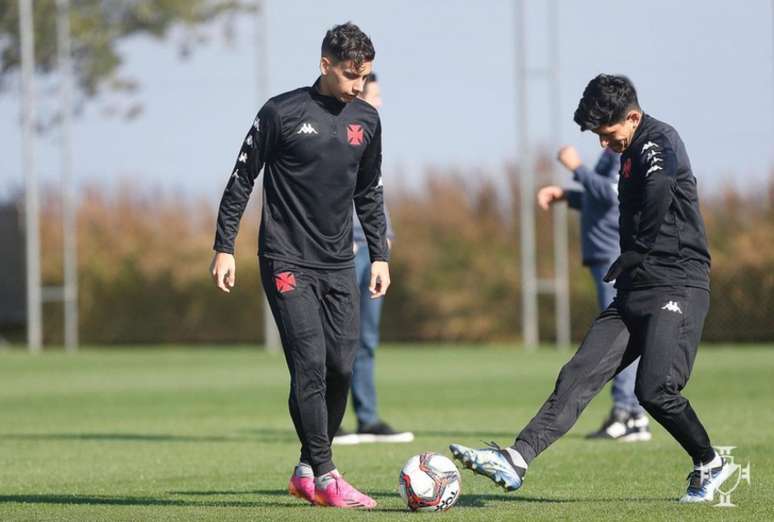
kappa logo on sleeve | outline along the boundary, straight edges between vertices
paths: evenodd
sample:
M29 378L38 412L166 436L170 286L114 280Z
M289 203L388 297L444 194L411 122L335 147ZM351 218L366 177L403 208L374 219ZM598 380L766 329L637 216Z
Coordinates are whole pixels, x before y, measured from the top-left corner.
M647 177L651 174L663 170L663 167L658 163L663 163L663 159L661 156L662 149L658 144L652 141L649 141L643 145L641 152L645 157L646 162L648 163L648 168L644 176Z
M293 291L296 287L296 280L294 274L291 272L283 272L277 274L274 276L275 284L276 288L279 293L284 294Z
M349 145L358 146L362 144L364 139L364 132L362 126L358 124L349 124L347 127L347 137Z

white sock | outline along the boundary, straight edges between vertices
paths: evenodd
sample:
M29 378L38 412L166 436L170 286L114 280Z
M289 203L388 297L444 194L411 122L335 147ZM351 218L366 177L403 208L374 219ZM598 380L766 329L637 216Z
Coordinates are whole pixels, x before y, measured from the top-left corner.
M335 469L331 471L315 478L315 486L323 490L332 480L335 480L335 477L339 475L338 471Z
M511 447L507 447L505 450L509 455L514 465L518 467L522 468L526 470L528 467L528 465L524 459L518 451Z
M696 466L695 465L695 469L699 469L702 470L707 471L714 468L720 467L723 463L722 459L716 452L714 457L709 463Z
M294 470L294 475L301 477L314 477L313 470L309 464L301 462L299 462L296 466Z

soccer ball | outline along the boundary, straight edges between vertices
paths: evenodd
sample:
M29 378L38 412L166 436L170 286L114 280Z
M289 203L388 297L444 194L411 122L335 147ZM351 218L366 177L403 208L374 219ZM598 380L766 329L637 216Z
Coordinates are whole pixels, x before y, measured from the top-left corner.
M399 478L399 491L401 496L412 511L444 511L449 509L457 502L461 489L461 479L460 474L454 463L446 457L432 452L426 452L411 457L402 469Z

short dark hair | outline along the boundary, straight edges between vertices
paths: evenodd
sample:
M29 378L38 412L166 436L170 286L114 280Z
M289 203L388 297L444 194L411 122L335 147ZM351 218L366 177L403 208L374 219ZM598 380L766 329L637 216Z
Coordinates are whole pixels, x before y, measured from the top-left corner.
M331 58L336 62L346 61L351 60L356 68L360 68L363 63L373 61L375 57L375 51L372 43L369 37L364 33L354 23L349 22L335 26L327 31L322 43L321 50L322 55Z
M614 75L600 74L590 81L586 87L574 115L574 120L580 127L582 131L593 129L608 125L612 125L623 121L630 110L641 110L639 104L635 87L627 77L620 75Z

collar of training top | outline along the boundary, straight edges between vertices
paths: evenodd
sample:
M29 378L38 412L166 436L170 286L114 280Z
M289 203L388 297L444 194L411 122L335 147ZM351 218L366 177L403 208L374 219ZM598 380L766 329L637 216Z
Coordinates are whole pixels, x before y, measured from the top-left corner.
M629 147L630 147L642 137L645 132L646 128L650 126L651 120L652 118L646 114L647 113L642 112L641 122L635 130L631 143Z
M342 102L334 97L325 95L320 92L321 77L319 77L314 83L310 91L312 98L321 106L333 112L338 113L346 106L346 103Z

